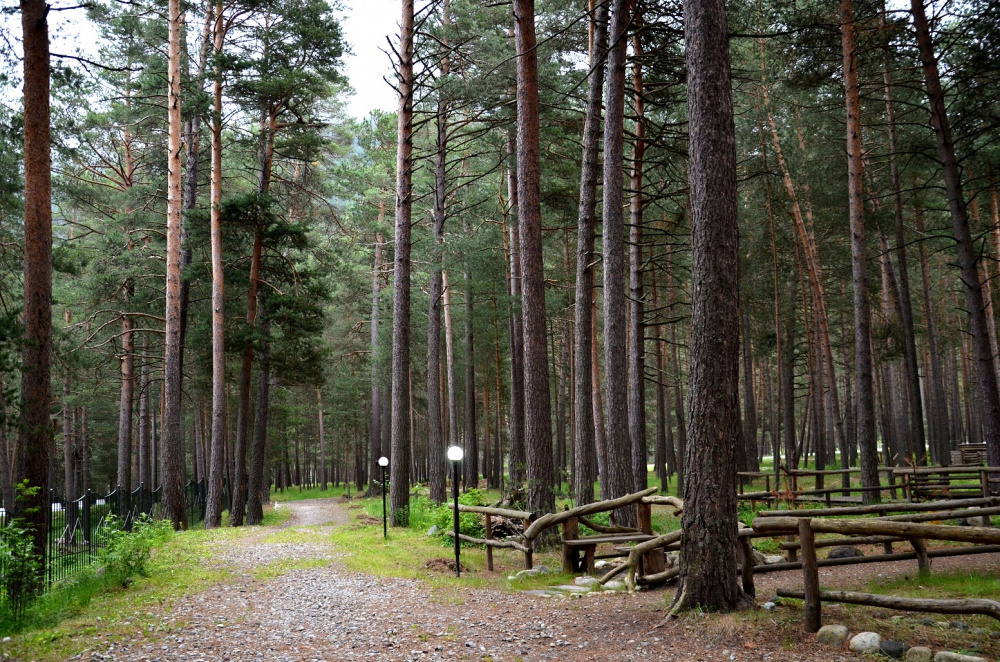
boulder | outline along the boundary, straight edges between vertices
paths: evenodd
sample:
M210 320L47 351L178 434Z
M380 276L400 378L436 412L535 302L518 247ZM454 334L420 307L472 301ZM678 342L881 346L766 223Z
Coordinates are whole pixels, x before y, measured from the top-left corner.
M948 651L940 651L934 655L933 662L988 662L988 659L978 656L966 655Z
M930 648L924 647L913 647L906 651L903 658L904 662L932 662L933 658L933 653Z
M426 534L428 536L433 536L437 535L440 531L439 527L436 525L432 525L434 526L430 527Z
M872 632L860 632L850 639L849 647L850 651L857 653L874 653L879 651L879 647L881 643L881 638L879 634Z
M622 591L626 589L626 586L624 582L619 580L611 580L604 584L604 589L608 591Z
M852 546L840 546L832 549L828 554L827 558L830 559L849 558L863 556L865 555L858 547Z
M883 655L891 658L898 659L902 658L909 649L910 648L906 643L890 640L884 640L880 643L879 650Z
M593 590L599 590L600 586L600 582L597 578L587 575L575 577L573 584L577 586L584 587Z
M839 648L842 648L848 639L848 627L838 624L831 624L821 627L816 636L818 642L827 645Z
M560 585L552 587L553 590L558 590L566 593L575 594L583 594L587 593L591 590L585 586L571 585Z
M765 565L772 565L786 562L786 557L779 555L765 555Z

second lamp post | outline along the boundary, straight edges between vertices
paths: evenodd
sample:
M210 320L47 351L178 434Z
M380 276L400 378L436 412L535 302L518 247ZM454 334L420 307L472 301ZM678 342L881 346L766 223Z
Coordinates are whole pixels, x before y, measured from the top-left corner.
M456 446L452 446L447 449L447 459L452 462L453 470L453 480L452 485L454 516L454 527L455 561L456 577L460 577L460 551L458 498L459 492L459 464L462 460L464 456L463 448Z

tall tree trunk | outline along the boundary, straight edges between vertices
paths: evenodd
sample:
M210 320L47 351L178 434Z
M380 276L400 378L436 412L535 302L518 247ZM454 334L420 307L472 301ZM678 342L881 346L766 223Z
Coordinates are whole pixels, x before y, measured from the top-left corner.
M445 329L445 342L446 356L445 360L447 396L446 401L448 416L448 446L459 446L458 414L457 407L455 370L454 341L451 308L451 294L447 272L442 272L442 294Z
M643 175L645 144L644 94L641 62L642 48L638 25L632 40L635 59L633 63L633 89L636 118L633 162L630 180L629 274L628 359L628 421L632 460L632 477L633 492L647 488L647 466L648 452L646 436L645 379L644 275L642 242L643 224Z
M520 241L522 311L524 331L524 401L527 501L527 509L534 512L550 512L554 510L551 413L547 351L545 288L541 228L538 75L535 30L534 0L513 0L515 27L515 49L517 56L517 127L518 210Z
M410 347L410 284L412 160L413 58L414 0L402 0L402 11L399 54L399 101L397 141L397 164L393 306L393 325L391 407L391 434L392 456L390 484L391 518L394 526L407 526L409 521L410 454L410 425L408 411L410 404L409 381Z
M45 552L48 530L48 496L52 435L50 422L52 333L51 314L52 288L52 231L49 81L50 75L47 6L43 0L21 0L23 52L24 148L24 235L23 254L24 296L20 423L18 467L15 481L27 480L27 486L38 488L35 493L13 504L13 513L22 518L31 533L35 555L38 559L40 576L44 576L46 561Z
M840 18L844 67L845 101L847 121L848 187L852 263L855 343L855 380L857 387L857 430L861 456L862 486L879 485L873 389L871 335L871 314L869 296L864 222L863 177L860 107L860 88L857 71L854 14L851 0L840 0ZM878 491L865 491L862 496L864 503L877 503L882 500Z
M751 601L736 583L736 489L732 470L739 433L739 305L738 242L735 138L725 6L724 0L689 0L684 7L690 138L690 184L692 240L692 304L690 343L690 373L691 441L684 460L688 476L684 491L683 538L681 544L681 584L674 610L698 606L710 610L727 611L748 606Z
M187 511L184 495L185 464L184 460L181 388L182 371L181 354L181 259L182 205L181 192L182 178L180 157L181 151L181 101L180 26L182 17L179 0L168 0L168 83L167 228L164 360L164 408L162 441L164 462L164 502L166 511L176 529L188 528Z
M139 426L138 435L138 484L148 490L153 490L150 472L150 390L151 386L148 347L148 337L143 334L140 372L139 417L138 422Z
M599 356L600 354L597 327L596 287L591 292L591 348L592 388L593 414L597 467L597 474L603 483L607 472L607 455L608 455L602 391L601 385Z
M605 398L607 405L607 438L608 452L606 474L601 476L601 494L604 499L618 498L628 493L634 482L634 461L629 434L628 370L627 347L627 317L625 287L624 215L623 209L624 115L627 33L632 8L630 0L614 0L612 4L606 92L607 103L604 132L603 245L605 372ZM636 525L634 508L623 508L615 511L619 523L628 527Z
M521 288L520 236L519 227L517 162L515 152L515 144L509 128L506 133L506 151L508 155L508 194L510 209L508 251L510 267L509 294L511 301L510 331L511 375L511 392L509 419L510 439L509 474L511 486L514 492L524 485L526 458L524 414L524 330L520 304Z
M64 480L64 498L68 501L78 498L75 480L75 468L74 417L70 402L71 394L69 370L65 369L63 379L62 425L63 441ZM67 308L65 315L67 326L70 324L71 314ZM0 444L0 453L4 453L6 449L5 444ZM6 423L0 423L1 427Z
M224 468L226 426L225 413L226 381L224 323L225 304L224 295L224 273L221 225L222 177L222 76L221 65L217 63L214 71L213 90L214 110L211 127L211 153L210 232L212 287L211 293L212 379L212 414L208 490L205 523L206 529L221 525L222 499L222 487ZM213 33L213 50L217 58L222 55L224 35L224 22L223 5L221 1L216 3Z
M437 133L437 152L435 156L435 174L434 205L432 213L435 254L433 258L429 282L429 301L427 367L428 454L430 479L429 491L431 500L441 504L446 498L446 484L447 472L443 434L440 367L441 363L441 318L443 295L442 273L444 257L442 248L444 237L446 185L445 176L447 130L443 112L439 106Z
M376 233L372 286L372 300L370 329L371 361L371 408L369 430L369 479L368 496L377 496L382 490L380 469L377 463L382 454L381 439L381 406L380 397L381 393L378 360L381 276L383 241L382 233ZM379 221L384 218L385 202L380 200L379 211ZM380 487L377 493L373 488L377 479Z
M662 333L661 324L654 322L654 351L656 375L655 400L655 410L656 426L655 430L654 471L658 478L662 493L666 491L669 477L672 473L673 464L669 459L667 443L668 427L670 425L665 384L666 373L663 353ZM651 277L652 297L654 309L660 310L661 304L657 280L657 272L654 267Z
M929 400L931 404L928 419L931 430L932 459L939 464L947 464L951 460L948 451L950 432L948 420L947 398L944 386L944 374L936 329L935 310L932 299L927 247L925 242L920 242L919 247L919 256L924 315L927 336L930 370L927 378L930 382L930 395ZM922 212L918 205L914 207L914 222L917 232L922 235L924 230Z
M132 492L132 404L134 400L135 374L135 342L132 331L134 323L131 316L125 314L122 318L122 347L121 370L122 377L121 394L118 410L118 486L127 492Z
M1000 394L989 341L985 306L976 262L977 256L970 230L958 163L956 157L931 35L922 0L911 0L911 6L930 107L932 123L935 132L956 243L965 297L965 304L969 317L973 352L980 385L983 437L987 447L988 462L992 466L1000 466ZM994 493L1000 493L1000 485L993 484Z
M317 389L318 434L319 446L319 479L322 492L326 491L328 479L327 472L327 457L325 437L322 397L322 393L321 389Z
M473 295L471 281L471 274L467 264L465 276L465 429L466 459L464 463L466 488L475 488L479 485L479 450L477 438L474 349L473 314Z
M597 466L593 395L594 381L592 358L592 325L593 315L591 303L595 281L595 259L596 192L598 181L598 157L601 126L604 61L607 49L608 2L593 2L591 24L593 37L590 51L586 114L584 122L580 194L578 213L578 236L576 272L574 346L575 374L575 390L574 415L576 434L575 440L573 497L577 506L594 501L594 482L597 477Z
M269 489L264 475L267 452L267 437L269 394L271 384L269 344L270 321L266 314L265 301L261 300L260 305L261 322L260 329L262 340L258 378L257 407L253 442L250 452L250 468L247 485L246 524L255 525L262 523L264 497Z
M749 313L744 309L741 314L742 330L743 385L744 417L744 426L743 431L747 462L747 469L751 471L759 471L758 450L756 440L756 432L758 423L755 399L752 343L750 339L750 330Z

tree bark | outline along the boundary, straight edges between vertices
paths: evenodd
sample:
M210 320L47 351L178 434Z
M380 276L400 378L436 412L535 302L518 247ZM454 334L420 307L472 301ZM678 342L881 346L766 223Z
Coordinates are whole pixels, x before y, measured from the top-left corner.
M544 272L541 228L539 114L537 58L534 13L534 0L513 0L515 27L515 49L517 56L517 127L518 210L520 243L522 311L524 331L524 400L527 500L528 510L535 512L548 512L554 509L551 413L547 345Z
M911 0L911 6L930 107L932 123L934 128L956 243L965 297L965 305L969 315L971 339L980 388L983 439L987 446L988 461L991 466L1000 465L1000 394L989 341L985 307L977 263L977 255L971 234L964 195L937 64L923 0ZM1000 490L1000 485L994 484L995 493Z
M860 107L860 88L857 71L854 14L851 0L840 0L840 19L844 68L845 102L847 121L848 187L852 263L855 343L855 380L857 392L857 404L856 408L858 441L861 453L862 486L875 486L879 483L874 404L872 351L871 344L871 321L864 222L863 177ZM862 496L864 503L877 503L882 499L878 491L865 491Z
M117 461L117 486L127 492L132 492L132 408L134 400L134 344L133 329L134 325L132 317L125 314L122 318L123 333L121 337L122 343L120 400L119 415Z
M521 276L518 192L519 184L514 141L508 129L506 148L508 155L508 195L510 202L510 208L514 213L510 215L508 248L510 267L509 294L511 298L510 336L511 362L511 393L509 417L510 440L509 472L510 482L514 492L524 485L526 458L524 417L524 329L520 303L522 281Z
M479 450L477 436L474 349L473 310L473 295L471 281L471 273L466 265L465 280L465 428L466 459L464 463L466 488L475 488L479 485Z
M137 444L138 458L138 485L152 491L150 453L150 390L151 386L148 347L148 338L145 334L142 339L142 351L141 355L139 408Z
M257 399L257 413L255 423L253 442L250 453L250 468L247 485L246 524L251 525L261 524L263 519L263 505L268 488L264 479L265 461L267 453L267 436L270 377L269 342L270 322L266 314L265 301L261 300L260 305L261 321L260 330L262 338L259 367Z
M725 5L724 0L689 0L684 7L690 142L690 184L692 240L692 308L690 341L691 439L685 459L688 478L684 491L683 536L681 543L681 587L673 611L696 606L709 610L729 611L753 604L736 582L736 491L732 471L739 431L739 273L733 266L739 263L735 137Z
M327 472L327 453L325 439L324 420L322 398L322 391L318 387L317 392L318 431L319 449L319 478L321 490L326 492L328 479Z
M372 297L370 338L371 352L371 406L369 430L369 479L368 496L377 496L383 489L378 461L382 454L381 439L381 404L380 399L381 391L378 365L380 302L383 237L381 233L377 233L375 238L374 261L372 283ZM385 202L381 201L379 207L379 221L383 221L385 210ZM373 488L378 480L379 488L377 494Z
M628 493L634 481L634 461L629 434L627 331L627 312L626 308L623 193L624 143L624 106L627 34L632 9L630 0L614 0L612 5L606 93L607 103L604 133L603 233L602 237L603 251L605 370L605 400L607 404L607 456L606 475L601 476L602 499L614 499ZM632 527L636 526L635 513L629 509L615 512L618 524Z
M180 26L182 17L179 0L168 0L168 93L167 103L168 127L167 228L164 360L164 407L162 445L163 449L164 501L166 511L176 529L185 529L188 525L184 491L185 463L184 459L181 390L182 369L181 358L181 233L182 229L181 118Z
M647 487L647 470L648 452L646 435L645 386L645 373L644 278L642 241L643 229L643 175L645 143L644 92L641 60L643 50L638 28L632 39L634 59L632 68L634 103L636 117L633 162L630 181L629 274L628 357L628 422L632 461L632 491L639 491Z
M594 383L592 356L592 327L593 314L591 306L595 277L595 212L598 177L598 157L601 126L604 63L607 47L608 2L596 2L592 10L591 24L593 36L590 53L586 112L584 122L580 193L578 212L578 234L576 275L574 344L575 375L575 390L574 413L576 436L573 496L577 506L594 501L594 482L597 476L593 389Z
M743 387L744 420L743 433L747 464L747 469L751 471L759 471L758 451L756 440L756 433L758 422L755 398L753 360L752 344L750 338L750 332L749 313L744 309L741 314L742 332Z
M399 55L399 102L397 136L397 164L393 309L392 379L391 390L391 436L392 456L390 483L391 520L394 526L407 526L409 521L409 498L411 454L409 410L410 404L409 381L410 347L410 283L412 163L413 56L414 0L401 0L402 10Z

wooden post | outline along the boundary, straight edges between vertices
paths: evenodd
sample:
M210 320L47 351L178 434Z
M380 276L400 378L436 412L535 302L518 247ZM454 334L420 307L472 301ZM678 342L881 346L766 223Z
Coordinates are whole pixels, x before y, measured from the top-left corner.
M892 542L884 542L883 545L884 553L889 554L893 554L893 549ZM887 516L887 511L884 509L878 509L878 517L883 518Z
M562 547L562 561L563 573L572 574L577 571L577 564L576 560L577 554L577 549L563 543ZM578 518L571 518L562 523L562 539L564 543L568 540L574 540L578 539Z
M641 562L642 574L647 575L656 574L662 572L666 569L665 552L661 547L650 551L643 555ZM638 527L642 533L649 535L654 535L651 522L651 504L639 501L636 502Z
M485 536L486 540L492 540L492 519L491 515L487 513L485 516ZM494 570L493 559L493 553L492 546L488 544L486 547L487 570L491 572Z
M805 627L807 632L814 633L820 629L821 621L821 604L819 596L818 570L814 536L809 518L801 518L798 523L798 528L802 554L803 585L805 604Z
M786 551L786 560L789 562L797 562L797 547L789 547ZM785 535L785 541L790 542L795 542L795 535Z
M981 493L982 497L986 498L990 496L990 492L989 475L986 469L982 469L980 472L981 486Z
M744 592L753 599L755 596L754 573L755 559L749 537L748 538L738 538L739 547L741 551L742 559L742 583Z
M533 553L533 541L526 538L524 542L528 550L525 554L525 568L529 570L533 568L533 561L532 557ZM531 524L531 520L527 518L523 520L524 524L524 530L527 531Z
M920 538L912 537L908 539L917 555L919 576L924 578L930 575L930 560L927 553L926 542Z

